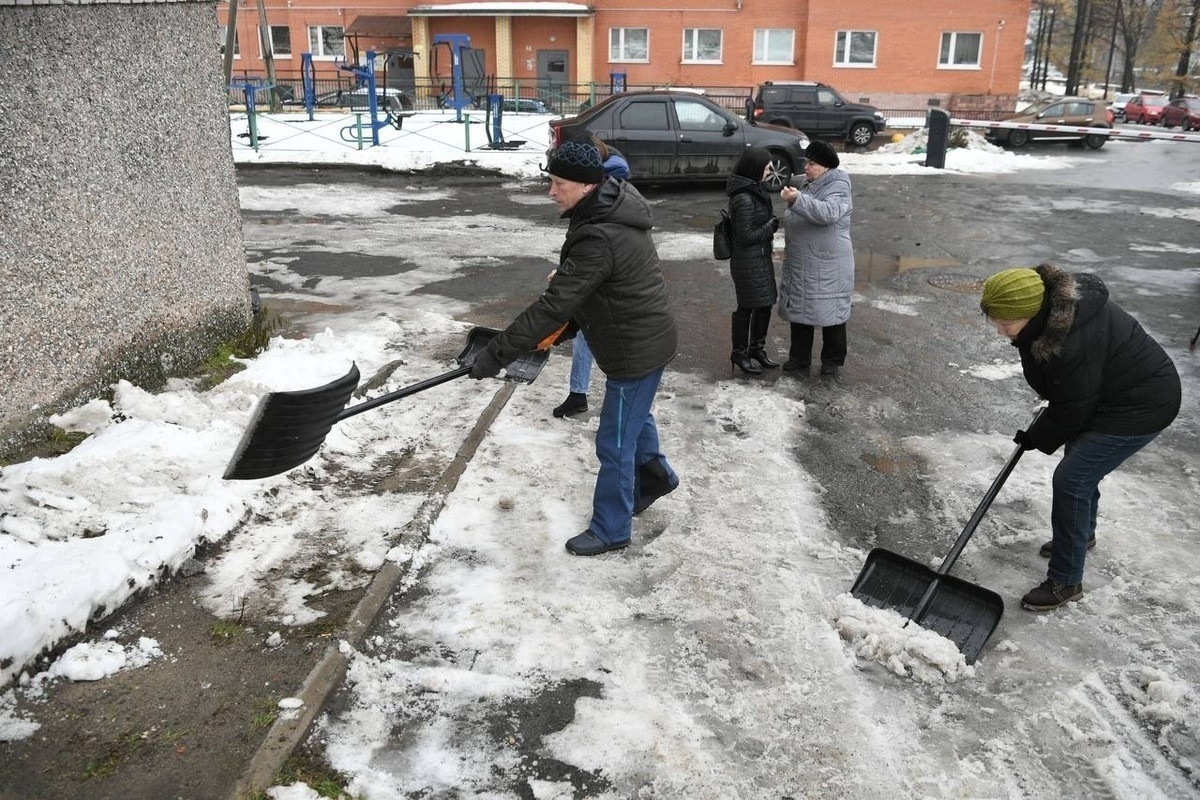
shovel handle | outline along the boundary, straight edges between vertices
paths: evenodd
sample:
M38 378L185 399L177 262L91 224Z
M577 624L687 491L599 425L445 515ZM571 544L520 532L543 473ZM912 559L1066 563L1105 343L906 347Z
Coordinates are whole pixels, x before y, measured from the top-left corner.
M937 570L938 574L946 574L951 568L1021 457L1026 450L1023 445L1018 445L1007 461L999 474L993 481L990 487L956 541L950 552ZM1044 407L1039 407L1026 428L1031 430L1045 412Z
M954 544L951 550L937 570L938 573L944 575L951 569L980 522L1026 449L1023 445L1018 445L1004 466L1001 472L994 480L973 514Z
M439 375L379 396L347 408L341 412L335 421L341 421L376 407L411 395L469 374L472 367L470 363Z
M994 480L972 516L960 534L946 558L936 572L939 577L931 582L909 616L909 619L921 620L942 582L940 577L946 575L957 560L963 549L1026 449L1025 445L1018 445ZM1028 427L1032 428L1044 412L1044 408L1040 407L1035 413Z

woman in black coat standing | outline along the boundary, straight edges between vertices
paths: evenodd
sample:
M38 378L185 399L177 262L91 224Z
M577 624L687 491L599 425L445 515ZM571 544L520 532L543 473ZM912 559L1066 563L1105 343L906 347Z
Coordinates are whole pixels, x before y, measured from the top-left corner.
M766 340L772 308L777 299L777 287L772 256L774 234L779 224L773 211L771 198L761 183L771 160L770 154L764 148L749 148L742 154L727 181L728 211L731 222L731 247L730 270L736 293L737 310L732 314L732 364L747 374L760 374L763 368L774 368L780 365L766 353Z
M1016 432L1015 443L1048 454L1065 451L1052 479L1051 538L1039 552L1050 559L1045 581L1021 598L1024 609L1046 612L1083 597L1082 580L1087 553L1095 545L1101 480L1149 443L1174 420L1181 406L1181 381L1171 358L1132 316L1111 300L1105 284L1093 274L1071 273L1044 263L1035 269L1017 268L998 272L985 281L980 306L999 334L1008 338L1019 353L1026 383L1049 404L1029 429Z

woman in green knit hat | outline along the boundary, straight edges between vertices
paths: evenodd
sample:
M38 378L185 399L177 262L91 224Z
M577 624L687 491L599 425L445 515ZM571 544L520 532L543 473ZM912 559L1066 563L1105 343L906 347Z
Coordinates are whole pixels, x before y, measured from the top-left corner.
M1098 277L1086 273L1072 274L1045 263L1035 268L1006 269L986 279L980 307L994 327L1018 349L1026 382L1049 406L1028 431L1018 430L1013 440L1021 446L1053 455L1062 446L1064 454L1054 473L1051 519L1052 539L1039 549L1049 560L1046 580L1021 598L1024 609L1046 612L1083 596L1082 579L1087 552L1095 546L1100 481L1164 430L1176 417L1181 403L1181 381L1171 358L1134 318L1109 299L1108 289Z

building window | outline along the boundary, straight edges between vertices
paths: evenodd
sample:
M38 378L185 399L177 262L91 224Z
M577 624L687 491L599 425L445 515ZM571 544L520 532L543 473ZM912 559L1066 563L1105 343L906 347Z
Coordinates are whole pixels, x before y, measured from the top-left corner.
M687 63L720 63L722 59L722 29L712 29L684 28L683 35L682 62Z
M320 58L331 59L335 57L345 57L345 51L343 26L310 26L308 30L310 51L314 58Z
M288 58L292 56L292 51L290 37L290 29L288 26L276 25L269 25L269 41L272 55L277 58L281 57ZM262 41L260 37L260 46Z
M790 29L756 29L754 35L754 48L753 63L760 64L794 64L794 31Z
M834 65L845 67L875 67L876 53L876 43L877 31L837 31L836 36Z
M649 33L647 28L611 28L610 33L609 62L648 62L648 39Z
M939 58L939 68L954 69L978 69L980 65L982 38L982 33L944 32L942 36Z
M228 30L228 26L221 24L219 31L219 42L218 44L221 55L225 55L225 49L227 44ZM233 56L240 59L240 52L237 32L235 28L233 42Z

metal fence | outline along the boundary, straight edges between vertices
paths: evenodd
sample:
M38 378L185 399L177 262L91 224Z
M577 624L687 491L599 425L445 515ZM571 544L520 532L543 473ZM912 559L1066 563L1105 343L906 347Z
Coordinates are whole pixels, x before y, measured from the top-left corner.
M465 82L465 107L486 108L488 94L499 94L504 100L506 113L520 112L547 113L568 116L576 114L622 89L609 83L565 84L540 85L535 81L524 81L509 78ZM273 86L268 86L261 73L242 72L234 75L228 90L228 101L231 106L244 106L248 92L253 92L257 109L295 110L304 107L304 80L298 72L278 72ZM454 106L453 90L448 81L404 78L381 74L377 86L404 93L404 109L416 111L435 110ZM676 87L628 84L622 90L672 89L697 92L734 114L744 115L756 87ZM361 89L351 74L344 77L313 79L313 93L317 108L347 107L346 97ZM924 127L930 107L879 109L889 123L889 128L910 129ZM943 108L955 118L987 121L999 115L993 110Z

